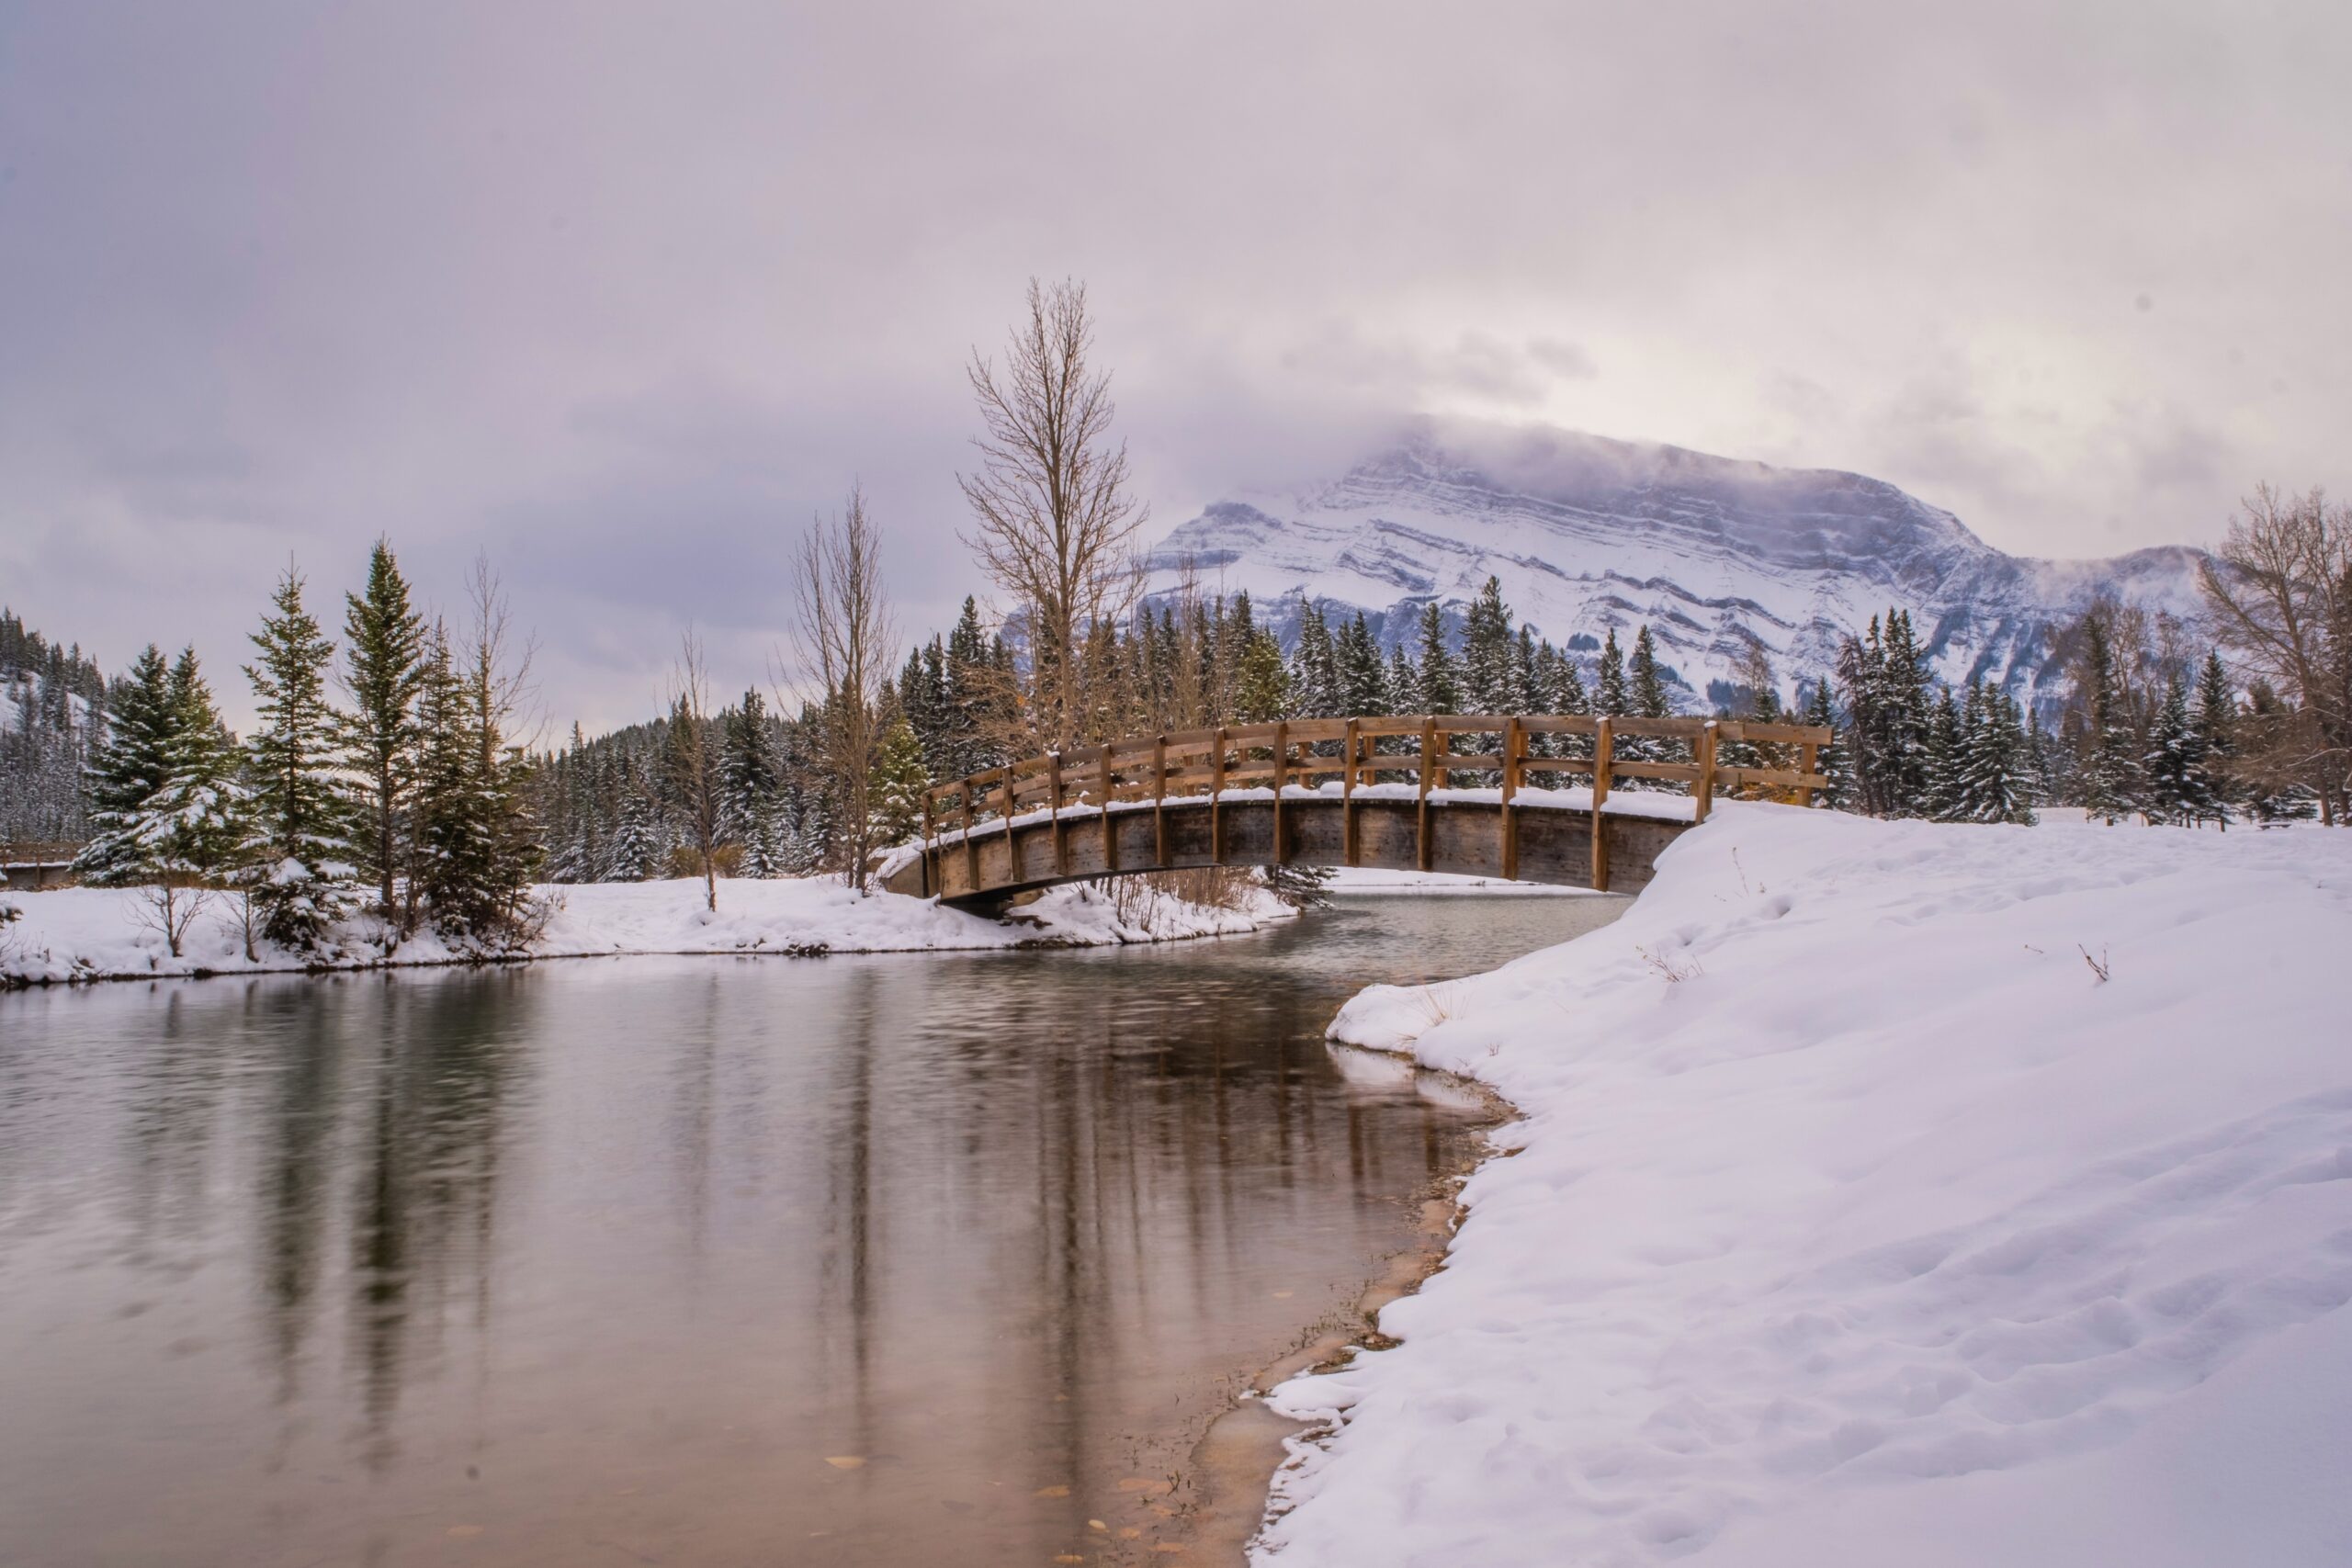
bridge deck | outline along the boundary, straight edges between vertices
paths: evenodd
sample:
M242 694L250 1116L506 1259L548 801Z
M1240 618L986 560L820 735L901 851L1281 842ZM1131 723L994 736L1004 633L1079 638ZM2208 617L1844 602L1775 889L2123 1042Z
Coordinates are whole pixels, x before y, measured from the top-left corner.
M1827 782L1814 771L1826 729L1730 721L1478 715L1286 721L1158 735L1046 754L933 787L926 795L924 836L887 863L883 885L894 891L982 904L1069 880L1213 865L1325 865L1468 873L1523 881L1624 891L1642 886L1664 845L1705 818L1716 791L1776 792L1803 803ZM1761 766L1726 766L1719 752L1726 739L1748 748ZM1611 790L1625 781L1686 786L1687 795Z

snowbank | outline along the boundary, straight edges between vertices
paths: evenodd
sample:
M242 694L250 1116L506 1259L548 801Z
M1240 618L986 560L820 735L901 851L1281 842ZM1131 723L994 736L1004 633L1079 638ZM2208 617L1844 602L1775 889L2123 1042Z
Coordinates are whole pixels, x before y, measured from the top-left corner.
M1675 846L1622 922L1480 977L1424 988L1373 987L1347 1005L1330 1032L1489 1081L1524 1112L1464 1191L1469 1213L1442 1272L1380 1318L1402 1345L1277 1390L1278 1409L1341 1425L1283 1474L1258 1558L1293 1568L1327 1564L1905 1564L2343 1565L2352 1555L2352 1038L2340 965L2352 954L2352 834L1903 825L1735 804Z
M1237 910L1208 908L1136 890L1125 911L1106 895L1080 885L1051 889L1007 923L988 919L926 900L878 892L861 898L833 880L722 880L716 915L705 909L703 883L694 879L547 887L539 891L561 905L525 957L555 957L628 953L802 953L1005 948L1027 944L1107 945L1247 932L1294 912L1261 887ZM198 919L176 960L148 923L141 896L130 889L73 888L16 897L22 919L0 928L0 980L29 983L302 968L301 957L264 948L258 963L245 960L232 899L220 898ZM477 956L420 931L386 956L369 928L352 931L334 968L467 963Z

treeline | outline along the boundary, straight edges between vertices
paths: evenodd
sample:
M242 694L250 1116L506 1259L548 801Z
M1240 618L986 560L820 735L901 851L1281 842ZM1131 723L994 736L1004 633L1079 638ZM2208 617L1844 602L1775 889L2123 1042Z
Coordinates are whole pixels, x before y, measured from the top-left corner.
M104 731L108 683L97 665L74 646L56 645L28 627L12 610L0 609L0 842L80 842L87 834L82 775L91 735Z
M363 590L346 596L338 705L334 693L338 647L303 604L303 579L288 570L252 638L256 657L243 669L254 694L259 723L243 741L226 728L193 649L169 660L150 644L111 694L103 739L93 749L85 777L90 836L74 865L85 882L141 888L154 924L175 956L195 917L216 896L236 899L249 957L262 939L300 953L332 941L343 918L367 908L381 918L383 940L393 945L428 921L448 937L494 946L529 936L540 914L529 893L542 859L528 783L533 767L514 732L529 659L513 644L504 601L486 563L474 570L470 623L458 629L417 609L389 545L378 543Z

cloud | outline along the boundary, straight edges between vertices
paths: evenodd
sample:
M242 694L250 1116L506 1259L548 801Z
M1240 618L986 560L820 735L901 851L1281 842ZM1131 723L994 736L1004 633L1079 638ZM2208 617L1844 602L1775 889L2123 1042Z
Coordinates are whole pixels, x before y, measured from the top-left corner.
M1113 8L642 6L609 0L333 8L149 2L12 13L0 74L0 599L117 666L151 636L231 662L289 553L327 597L356 581L368 539L389 534L431 597L453 603L466 559L489 548L543 637L550 707L605 723L644 712L679 627L705 626L729 684L757 678L780 635L787 540L859 481L876 503L907 626L936 626L976 584L956 539L972 419L962 366L1001 341L1031 274L1089 280L1138 478L1163 527L1232 491L1314 483L1415 414L1501 417L1877 475L1951 508L1996 545L2060 555L2206 536L2255 479L2339 488L2352 299L2334 276L2352 233L2339 190L2352 107L2331 75L2352 35L2341 6L2291 4L2255 28L2191 5L1872 6L1487 7L1475 24L1399 4Z

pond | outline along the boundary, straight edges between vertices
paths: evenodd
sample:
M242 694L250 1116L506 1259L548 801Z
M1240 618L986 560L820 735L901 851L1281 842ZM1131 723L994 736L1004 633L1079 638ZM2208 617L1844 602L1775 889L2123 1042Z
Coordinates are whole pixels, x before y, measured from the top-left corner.
M1352 1314L1360 1293L1475 1154L1490 1111L1463 1086L1324 1045L1322 1026L1360 985L1472 973L1613 919L1613 897L1357 897L1259 936L1115 951L820 959L613 959L485 970L112 986L0 995L0 1557L27 1564L902 1564L1177 1562L1200 1495L1193 1447L1255 1372Z

